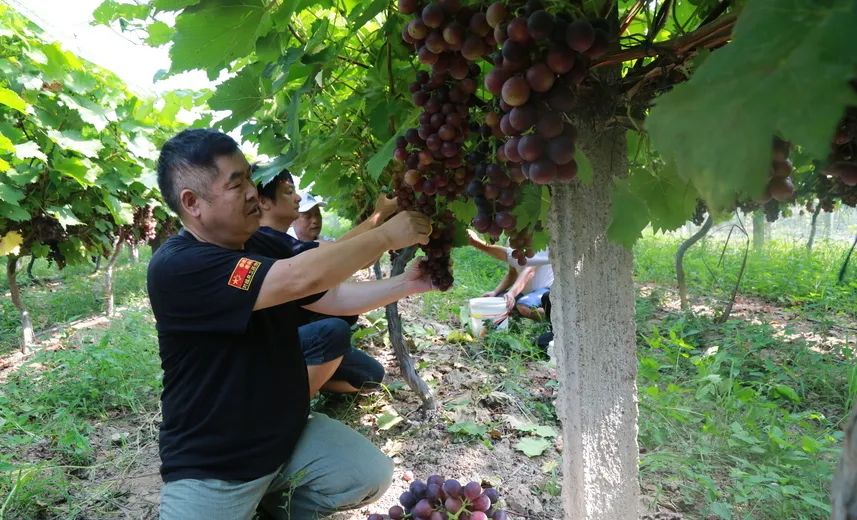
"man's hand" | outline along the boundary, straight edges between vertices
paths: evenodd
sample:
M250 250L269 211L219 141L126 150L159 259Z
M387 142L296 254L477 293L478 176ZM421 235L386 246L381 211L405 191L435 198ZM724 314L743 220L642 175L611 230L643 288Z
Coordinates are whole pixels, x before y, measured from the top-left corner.
M478 248L484 245L482 241L478 236L475 231L471 229L467 229L468 238L468 242L470 246Z
M413 211L407 211L399 213L386 222L377 229L382 233L388 244L386 248L391 250L400 249L416 244L427 244L432 230L430 219L425 215L421 213Z
M435 289L431 281L430 273L422 267L427 258L421 257L410 263L402 275L404 280L408 283L415 293L420 293L430 291Z
M492 291L488 291L482 294L482 297L493 297L497 296L497 292L493 290Z
M506 309L509 314L515 308L516 302L516 295L511 292L505 293L504 297L505 299Z
M379 215L380 221L383 222L398 211L397 198L387 198L385 193L380 194L375 203L374 210L375 214Z

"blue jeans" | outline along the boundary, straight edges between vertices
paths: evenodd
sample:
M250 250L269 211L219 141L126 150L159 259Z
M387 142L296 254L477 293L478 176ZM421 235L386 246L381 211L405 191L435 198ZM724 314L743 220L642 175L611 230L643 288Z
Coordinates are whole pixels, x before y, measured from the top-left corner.
M332 376L330 380L345 381L356 388L371 387L382 382L385 372L383 365L368 354L351 346L351 328L347 321L340 318L328 317L300 326L299 331L301 347L307 366L322 364L342 356L342 361Z
M292 456L279 470L251 481L227 481L212 479L184 479L166 483L161 491L160 520L251 520L259 506L276 520L311 520L325 517L338 511L353 509L377 500L392 483L393 462L363 436L343 424L317 412L313 412Z

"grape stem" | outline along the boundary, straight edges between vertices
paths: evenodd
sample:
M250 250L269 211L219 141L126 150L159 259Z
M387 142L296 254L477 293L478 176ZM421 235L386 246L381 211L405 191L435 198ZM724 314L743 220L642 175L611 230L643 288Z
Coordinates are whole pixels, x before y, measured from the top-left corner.
M701 27L694 31L683 36L657 44L645 44L610 53L597 60L593 61L591 68L607 66L646 57L659 56L680 56L691 50L702 47L708 48L721 45L730 39L732 30L737 19L737 15L730 14Z

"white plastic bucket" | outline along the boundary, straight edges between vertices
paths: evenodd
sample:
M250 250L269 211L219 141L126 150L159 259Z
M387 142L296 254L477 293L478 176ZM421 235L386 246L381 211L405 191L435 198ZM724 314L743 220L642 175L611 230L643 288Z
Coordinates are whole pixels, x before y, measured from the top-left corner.
M486 333L485 326L485 320L489 320L493 322L503 319L503 321L496 327L501 330L508 328L508 320L504 319L507 316L505 298L501 297L481 297L470 299L469 302L470 326L473 333L477 337L482 336Z

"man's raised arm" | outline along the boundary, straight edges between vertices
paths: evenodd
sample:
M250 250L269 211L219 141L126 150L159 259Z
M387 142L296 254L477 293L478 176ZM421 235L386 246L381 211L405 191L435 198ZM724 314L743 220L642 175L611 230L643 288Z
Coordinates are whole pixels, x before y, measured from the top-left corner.
M402 212L377 228L345 241L333 243L322 249L316 248L293 257L275 262L265 277L253 310L263 309L298 299L327 290L341 283L362 267L375 259L386 250L403 248L416 244L426 244L431 230L430 219L419 212Z

